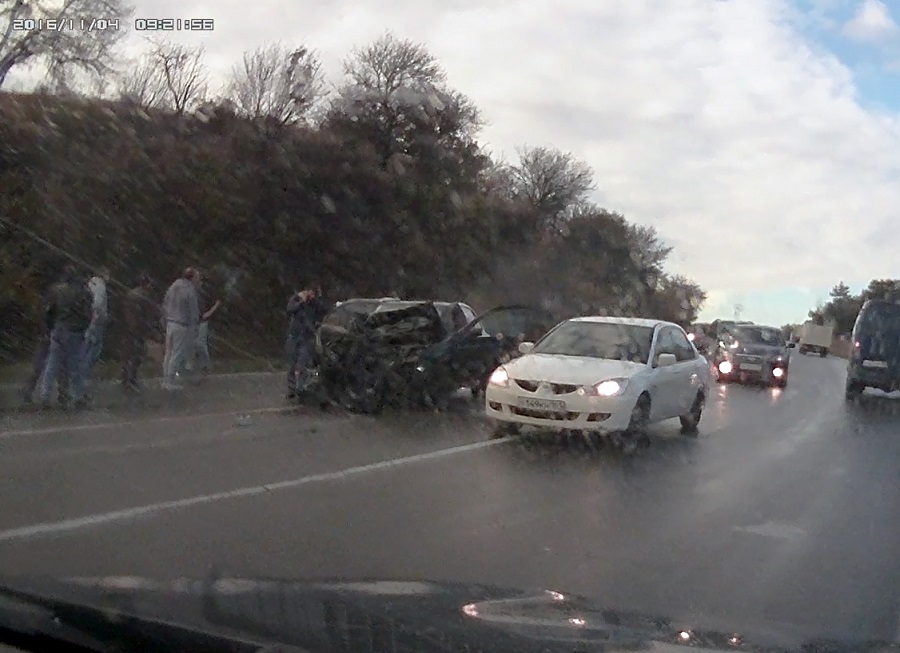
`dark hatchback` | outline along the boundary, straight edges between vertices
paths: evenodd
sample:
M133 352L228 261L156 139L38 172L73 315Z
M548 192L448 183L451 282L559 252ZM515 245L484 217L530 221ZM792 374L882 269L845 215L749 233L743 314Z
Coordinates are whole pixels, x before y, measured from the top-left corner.
M736 380L743 382L752 381L761 382L779 387L786 387L788 379L791 343L786 342L781 329L775 327L747 324L731 326L722 334L712 358L716 377L721 383Z
M869 387L888 392L900 390L900 304L882 300L869 300L864 304L857 317L851 336L852 348L849 358L845 391L846 399L851 400L861 395L865 388Z

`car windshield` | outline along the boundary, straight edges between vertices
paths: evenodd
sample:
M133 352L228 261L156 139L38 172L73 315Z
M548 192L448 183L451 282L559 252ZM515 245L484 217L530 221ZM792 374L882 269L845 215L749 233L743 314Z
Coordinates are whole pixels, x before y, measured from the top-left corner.
M0 0L0 584L8 574L207 578L211 569L252 570L264 578L388 580L365 600L388 602L388 611L368 621L348 602L309 614L285 591L274 604L230 587L259 632L271 630L267 615L332 628L327 642L346 651L462 649L429 625L413 643L398 629L408 616L393 603L402 593L425 620L440 612L489 640L469 649L504 653L498 626L516 629L510 604L460 611L494 593L487 586L539 587L599 600L604 606L681 619L698 634L712 622L735 628L784 625L900 641L900 274L900 0L813 0L324 2L159 0ZM616 648L624 639L573 604L552 603L553 628L520 628L557 639L534 650ZM455 581L471 596L452 607L443 589L398 587L396 579ZM734 653L761 652L749 635L740 646L717 639ZM713 639L676 637L669 644L703 647Z
M572 356L617 360L624 360L646 364L649 359L653 333L653 327L629 324L607 323L580 321L568 321L557 327L534 346L533 353Z
M740 327L735 327L731 329L736 339L743 343L757 345L774 346L784 346L785 343L782 331L773 327L753 327L744 326Z

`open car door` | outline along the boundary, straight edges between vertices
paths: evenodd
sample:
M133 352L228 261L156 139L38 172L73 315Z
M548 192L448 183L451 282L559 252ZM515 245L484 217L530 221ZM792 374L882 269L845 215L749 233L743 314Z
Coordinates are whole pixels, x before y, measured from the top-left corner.
M432 381L436 382L444 392L452 392L464 385L475 392L483 390L489 375L499 364L518 354L518 344L524 341L535 341L545 334L556 322L547 310L525 305L513 305L494 308L484 313L437 345L426 352L425 357Z

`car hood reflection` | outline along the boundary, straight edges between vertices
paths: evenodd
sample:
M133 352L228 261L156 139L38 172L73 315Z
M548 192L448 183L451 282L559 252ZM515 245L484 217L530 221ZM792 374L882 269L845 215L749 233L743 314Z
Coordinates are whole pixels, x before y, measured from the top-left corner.
M781 625L738 631L723 626L607 609L590 600L555 590L526 591L479 584L442 583L426 581L348 580L296 581L264 578L245 578L215 574L209 578L162 581L138 577L83 577L76 578L0 577L0 631L19 630L109 646L139 646L151 641L168 650L256 651L266 646L297 646L313 651L365 651L395 653L410 651L475 651L557 652L650 649L683 653L686 647L724 651L736 649L747 651L899 651L895 645L838 638L813 640L803 629Z

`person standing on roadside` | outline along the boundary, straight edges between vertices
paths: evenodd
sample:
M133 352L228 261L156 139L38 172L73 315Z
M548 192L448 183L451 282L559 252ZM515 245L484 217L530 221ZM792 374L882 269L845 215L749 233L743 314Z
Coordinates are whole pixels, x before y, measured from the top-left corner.
M159 339L160 307L151 295L153 284L151 277L146 273L141 275L138 285L126 293L122 306L123 321L125 328L122 377L123 388L128 392L136 393L141 391L138 376L140 368L146 357L146 343L148 338Z
M288 387L287 395L289 399L297 396L299 389L304 381L313 356L313 347L316 328L318 323L321 319L322 303L318 296L317 287L296 292L289 300L286 311L289 319L289 327L286 342L286 353L288 364L288 375L287 379Z
M105 267L98 267L88 282L88 287L92 296L92 315L91 322L84 335L81 376L83 382L86 387L90 380L93 369L102 352L106 330L109 320L107 285L110 277L109 270Z
M68 369L70 393L69 398L75 407L84 406L82 370L81 360L83 351L84 335L92 320L92 295L74 267L68 266L64 271L62 280L51 289L45 312L46 320L51 327L49 349L41 387L41 403L43 407L48 407L53 384L57 382L63 364Z
M197 286L200 273L196 268L189 267L184 270L181 277L168 288L163 304L163 315L166 330L165 345L165 355L163 365L163 387L171 390L180 389L177 380L185 364L193 354L193 346L196 340L200 316L197 292Z
M195 358L199 360L200 369L205 373L209 373L211 366L211 360L209 350L210 320L221 306L221 300L214 298L210 281L201 277L198 282L198 299L201 313L195 346L195 357L191 357L187 363L187 371L193 371L195 363Z
M51 284L44 293L40 303L38 325L40 338L32 360L32 370L22 389L22 398L25 404L31 404L33 400L33 394L39 388L45 368L50 347L52 325L48 320L48 315L47 311L55 284ZM60 366L58 389L58 399L60 404L64 405L68 403L68 390L69 376L66 361L62 359ZM62 277L58 280L62 282Z

